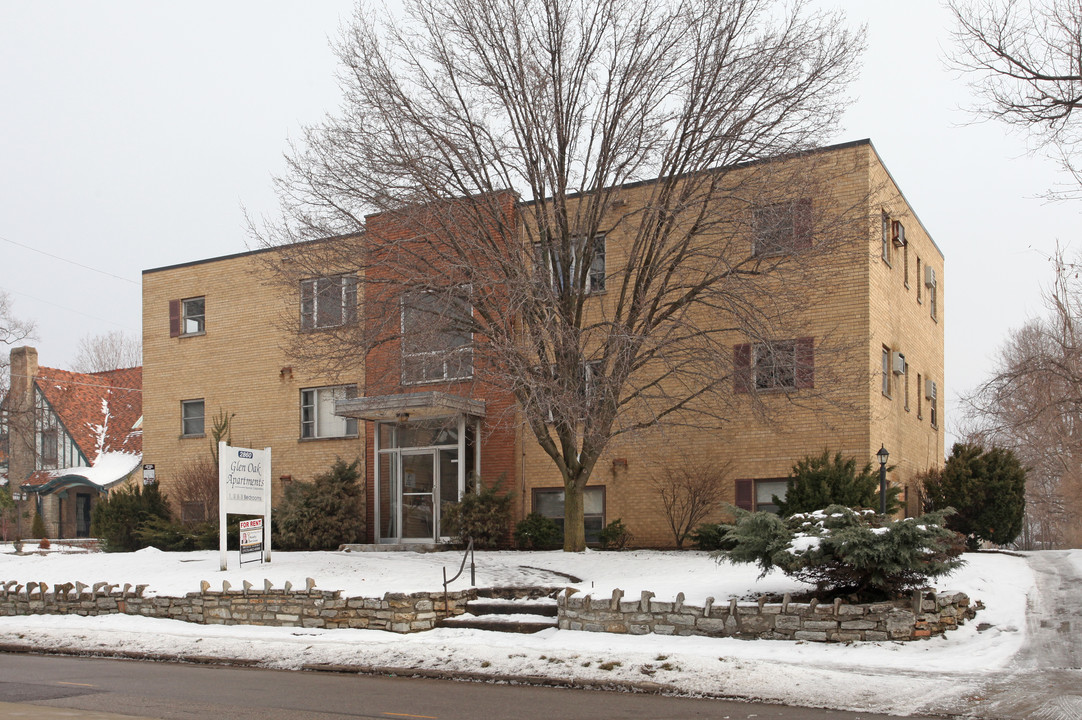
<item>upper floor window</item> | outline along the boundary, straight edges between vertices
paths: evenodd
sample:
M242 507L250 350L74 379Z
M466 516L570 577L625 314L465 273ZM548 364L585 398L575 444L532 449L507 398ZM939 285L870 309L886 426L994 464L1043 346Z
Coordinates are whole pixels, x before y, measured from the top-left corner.
M814 338L798 338L791 340L783 340L734 346L734 390L741 392L809 388L814 387Z
M181 300L170 300L170 337L192 335L199 335L205 333L205 297L200 296Z
M925 265L925 280L926 292L929 306L930 316L932 319L937 320L937 278L935 270L931 265Z
M205 404L203 399L198 399L194 400L181 401L182 409L182 436L203 436L205 431Z
M401 308L402 348L402 382L408 384L470 378L473 374L473 352L470 325L473 310L464 299L427 292L420 292L403 296Z
M884 345L882 348L881 385L882 396L891 397L891 376L892 372L891 357L891 350Z
M339 326L355 321L357 304L357 277L353 275L341 275L329 277L316 278L300 281L300 303L301 329L306 330Z
M335 414L335 405L338 401L353 397L357 386L351 385L305 389L301 391L301 438L319 438L356 436L358 432L357 419L342 417Z
M812 240L812 206L810 198L797 200L758 207L753 212L754 239L753 244L753 254L757 256L781 255L810 247Z
M40 463L42 467L57 466L59 454L58 428L54 426L43 428L40 432L40 445L39 449Z
M587 294L604 292L606 288L606 238L604 232L593 236L589 258L590 263L587 273L585 289ZM563 283L562 265L558 254L546 253L543 242L534 243L535 265L542 277L546 274L551 280L554 290L559 291ZM570 271L571 278L576 279L580 261L586 256L587 236L576 236L571 238L572 264Z

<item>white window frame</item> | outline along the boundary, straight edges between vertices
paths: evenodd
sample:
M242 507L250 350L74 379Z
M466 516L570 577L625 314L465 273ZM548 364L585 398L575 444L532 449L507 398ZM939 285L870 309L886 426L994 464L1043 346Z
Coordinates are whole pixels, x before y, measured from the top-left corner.
M205 400L201 398L181 401L182 428L181 437L201 437L205 436ZM199 428L198 432L189 432L190 426L197 418L199 422ZM194 410L198 405L201 411L198 415L188 412Z
M892 350L886 346L882 346L882 373L881 390L883 397L892 398L891 389L892 365Z
M343 422L337 423L338 427L324 427L320 420L320 406L326 403L331 403L333 413L334 404L355 394L357 385L337 385L301 389L300 419L301 423L301 440L307 440L358 437L358 424L356 418L338 418Z
M357 313L357 294L358 278L353 273L305 279L300 282L300 322L302 330L316 330L346 325L355 322Z
M412 342L407 325L407 314L412 310L432 316L434 321L429 326L437 324L437 309L429 312L422 308L413 308L409 305L411 293L402 297L400 301L401 361L401 379L403 386L472 379L474 371L473 333L454 333L444 330L435 330L433 339L456 336L463 343L455 345L450 343L442 347L429 347L422 349L407 349L408 344ZM466 316L472 317L473 306L463 300L461 309ZM436 298L434 293L425 292L420 295ZM420 367L420 373L415 372Z
M205 296L200 296L181 300L181 336L188 336L205 334L206 322L206 311ZM195 306L198 302L198 312L195 311ZM193 328L188 328L191 322Z
M584 521L587 521L587 542L592 544L600 541L593 537L594 531L588 527L597 522L597 533L606 528L607 495L605 486L586 486L583 491L583 501ZM539 498L545 495L552 495L554 500L558 496L560 504L564 503L565 489L556 487L533 488L531 500L533 510L554 521L563 531L564 527L564 514L541 513ZM588 512L591 504L600 505L600 512Z

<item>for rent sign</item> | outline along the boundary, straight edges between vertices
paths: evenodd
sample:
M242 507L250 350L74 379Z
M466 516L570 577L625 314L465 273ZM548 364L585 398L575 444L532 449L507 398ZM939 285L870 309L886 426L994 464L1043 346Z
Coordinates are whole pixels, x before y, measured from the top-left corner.
M271 518L271 449L258 450L246 448L232 447L223 442L219 442L219 490L220 550L221 570L227 569L226 545L227 539L227 514L252 515L259 516L264 519L259 521L261 550L265 561L270 562L270 549L269 534Z

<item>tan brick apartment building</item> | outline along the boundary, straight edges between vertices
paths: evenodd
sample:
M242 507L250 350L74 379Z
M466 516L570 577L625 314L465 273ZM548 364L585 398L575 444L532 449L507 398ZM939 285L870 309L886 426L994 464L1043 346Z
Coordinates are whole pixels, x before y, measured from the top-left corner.
M276 498L285 483L306 481L329 466L336 456L365 459L368 499L368 537L371 542L433 541L441 536L439 506L465 492L471 471L514 492L516 519L535 509L556 518L561 515L562 483L557 470L515 416L509 396L470 382L474 370L467 343L436 363L407 339L368 358L369 369L321 376L292 361L284 349L295 339L283 319L293 318L315 341L320 330L371 320L358 317L359 287L356 276L344 271L303 280L293 289L271 282L264 260L281 250L264 250L144 271L144 456L167 491L183 464L209 452L208 425L218 412L233 416L232 434L235 444L273 448ZM664 467L703 459L726 465L732 502L745 507L766 507L796 458L830 449L870 462L882 444L891 452L891 481L903 486L907 514L919 512L915 473L944 461L941 397L944 360L943 256L903 197L869 141L859 141L819 151L838 172L810 198L791 198L788 232L796 243L814 237L805 220L827 204L855 206L867 230L814 269L804 309L792 314L789 333L769 343L732 335L732 418L723 429L668 428L642 432L615 440L591 476L586 499L587 524L592 531L620 517L643 546L673 543L651 481ZM626 239L615 233L605 237L607 257L617 258ZM375 215L367 220L369 237L392 231ZM633 206L639 191L630 185L621 194ZM411 317L393 318L407 328Z

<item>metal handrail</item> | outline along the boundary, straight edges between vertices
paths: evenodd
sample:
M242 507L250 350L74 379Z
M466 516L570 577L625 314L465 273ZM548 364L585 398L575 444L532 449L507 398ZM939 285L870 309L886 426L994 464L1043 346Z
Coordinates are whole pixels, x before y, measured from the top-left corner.
M462 575L467 558L470 558L471 578L471 586L476 586L475 566L474 557L474 539L470 537L458 573L448 580L446 574L446 567L442 568L443 572L444 601L444 609L447 616L451 615L449 603L448 585Z

